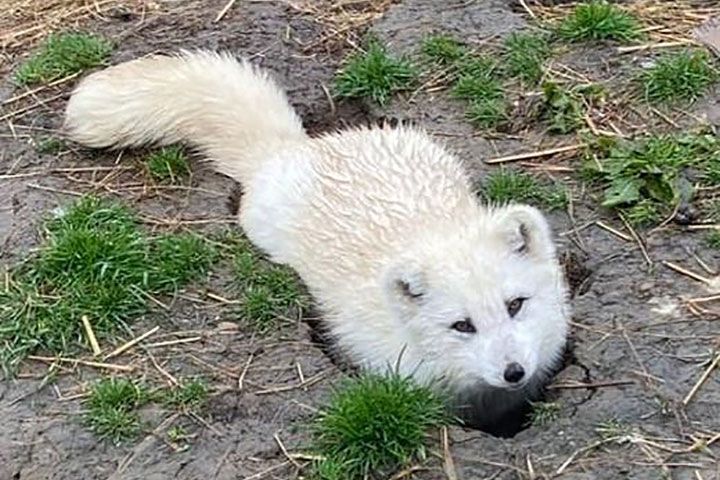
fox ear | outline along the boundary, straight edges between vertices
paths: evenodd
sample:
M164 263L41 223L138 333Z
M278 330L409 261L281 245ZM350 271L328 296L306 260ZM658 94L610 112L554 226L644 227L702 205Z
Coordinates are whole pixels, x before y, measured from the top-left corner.
M511 251L516 254L540 259L555 256L555 248L549 224L543 214L536 208L524 205L513 205L504 208L499 212L498 223L501 235Z
M403 308L412 307L422 302L427 292L427 286L426 275L420 266L414 262L410 261L402 261L390 267L385 274L384 285L385 294L389 301L394 305Z

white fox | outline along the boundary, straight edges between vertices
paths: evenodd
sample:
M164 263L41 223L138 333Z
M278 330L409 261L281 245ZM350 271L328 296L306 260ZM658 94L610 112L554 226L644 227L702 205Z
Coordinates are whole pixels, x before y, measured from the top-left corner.
M418 128L396 127L354 128L310 138L282 91L266 72L226 54L198 51L137 59L91 74L76 87L67 106L65 127L70 139L90 148L116 148L183 142L193 146L213 163L217 171L239 181L243 188L239 221L249 239L276 262L291 266L301 277L320 307L335 344L358 366L377 371L393 367L425 384L444 385L458 402L470 407L464 416L476 425L491 422L535 391L561 356L565 343L569 313L567 288L548 223L537 209L524 205L481 206L460 161Z

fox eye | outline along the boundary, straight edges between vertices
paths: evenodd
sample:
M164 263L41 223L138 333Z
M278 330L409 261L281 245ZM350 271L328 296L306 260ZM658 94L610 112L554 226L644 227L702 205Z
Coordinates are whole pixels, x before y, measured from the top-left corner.
M507 311L511 318L514 318L521 309L527 299L528 298L519 297L507 302Z
M455 322L451 326L451 328L459 332L469 334L476 333L476 330L470 318L463 319L465 320Z

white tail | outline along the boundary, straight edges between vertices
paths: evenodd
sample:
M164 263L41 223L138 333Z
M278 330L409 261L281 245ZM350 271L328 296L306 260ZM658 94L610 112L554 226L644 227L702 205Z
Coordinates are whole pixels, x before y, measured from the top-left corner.
M247 181L264 158L283 145L304 140L306 136L300 120L288 102L284 92L265 72L245 61L238 61L229 55L197 50L170 56L154 56L134 60L111 67L88 76L75 89L66 108L65 129L70 139L85 146L95 148L116 148L185 142L197 148L213 162L218 171L242 182Z

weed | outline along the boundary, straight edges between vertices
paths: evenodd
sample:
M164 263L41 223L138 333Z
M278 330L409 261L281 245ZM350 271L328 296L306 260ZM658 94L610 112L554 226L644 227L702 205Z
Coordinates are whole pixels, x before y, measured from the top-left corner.
M630 218L639 223L645 223L653 221L681 199L689 200L693 193L693 185L689 178L692 170L698 171L700 184L708 184L708 179L712 177L713 168L720 160L720 141L712 134L674 134L672 135L654 135L632 141L620 142L609 148L607 153L594 167L605 185L605 192L603 206L624 209Z
M531 424L535 426L544 426L551 423L557 419L562 409L561 403L553 402L534 402L532 405L532 411L530 415Z
M514 77L518 77L523 81L532 84L538 83L543 74L543 66L550 53L550 46L545 36L534 33L521 33L514 32L506 38L504 43L505 53L505 68L508 74Z
M178 146L167 146L149 156L146 164L148 171L154 180L161 182L179 183L180 180L189 176L190 170L188 159L183 149Z
M551 210L562 209L567 205L568 195L565 187L560 184L544 185L537 181L532 175L515 170L502 168L489 174L484 183L482 193L486 201L497 204L502 204L510 202L528 202Z
M369 42L366 52L352 54L335 79L335 90L338 97L343 98L369 98L383 107L394 93L408 90L415 82L418 74L415 67L405 58L395 58L391 56L383 45L375 40Z
M21 85L27 85L50 82L101 65L110 54L113 47L110 42L100 37L91 34L70 32L71 33L51 34L39 50L16 71L15 76L16 82Z
M168 430L167 435L169 441L175 443L185 440L188 436L188 434L184 427L176 425Z
M194 380L188 381L166 393L163 400L168 405L181 410L192 410L197 409L203 406L207 400L208 393L208 389L204 382L195 378Z
M225 241L232 244L233 263L235 286L239 290L242 304L241 309L241 315L257 332L265 333L276 326L276 320L280 317L286 316L295 309L302 309L307 303L307 298L301 282L294 271L286 267L275 264L265 259L245 238L235 237Z
M467 55L467 49L464 44L446 35L434 35L424 38L421 48L422 53L429 59L443 65L448 66L456 64Z
M596 433L605 441L626 437L632 434L632 430L631 427L615 419L611 419L603 422L600 422L595 429Z
M700 97L711 84L718 80L718 72L713 66L707 52L703 50L687 50L677 53L665 54L658 59L655 65L640 75L639 79L642 84L646 101L657 103L666 103L680 100L693 101Z
M85 421L93 432L101 438L110 439L114 444L119 444L136 436L140 429L140 422L135 410L148 400L148 393L144 387L127 379L111 377L100 380L91 387L90 393L87 403L88 409L85 415Z
M6 289L0 291L0 345L0 361L6 372L28 352L39 349L62 353L86 343L80 319L86 315L99 338L107 337L119 328L127 328L127 322L148 309L147 296L166 293L191 280L201 277L211 265L212 253L208 245L189 235L168 235L155 239L147 238L142 232L134 214L122 204L93 197L84 197L44 224L45 239L37 254L12 271Z
M667 209L660 203L651 199L643 198L632 206L622 209L622 211L626 219L632 226L639 227L646 227L656 223L662 218L663 214Z
M46 137L37 143L36 147L36 151L41 154L55 154L62 150L65 146L64 142L60 139L56 137Z
M449 421L443 400L427 388L414 384L411 379L393 373L386 376L367 373L347 381L343 387L335 391L329 404L317 417L313 426L314 445L318 453L326 459L315 467L328 478L359 479L371 474L384 473L406 464L414 459L426 457L425 435L428 430L443 425Z
M627 42L641 38L641 30L640 25L636 18L618 6L611 4L604 0L591 0L587 2L577 4L571 13L560 22L556 29L556 33L560 39L572 42L608 40Z
M565 88L553 82L545 82L543 86L543 103L540 109L540 117L548 123L548 131L552 133L567 134L577 130L584 125L586 113L589 105L601 99L604 91L599 87L594 85L581 85Z

